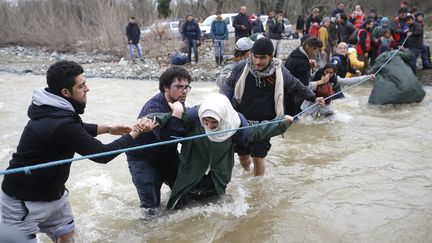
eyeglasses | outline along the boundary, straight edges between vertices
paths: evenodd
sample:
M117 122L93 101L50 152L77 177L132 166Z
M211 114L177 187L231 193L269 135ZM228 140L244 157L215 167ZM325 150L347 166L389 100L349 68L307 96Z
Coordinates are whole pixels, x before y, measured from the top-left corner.
M173 87L177 89L178 90L184 91L183 90L189 91L193 88L189 85L184 85L176 84L172 84L171 87Z

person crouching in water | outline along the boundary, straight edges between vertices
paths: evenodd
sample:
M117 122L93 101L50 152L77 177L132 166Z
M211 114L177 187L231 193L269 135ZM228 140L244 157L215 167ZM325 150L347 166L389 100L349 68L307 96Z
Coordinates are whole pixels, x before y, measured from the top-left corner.
M343 95L341 96L333 95L336 93L342 93L341 86L348 85L354 85L365 81L370 79L374 80L376 75L366 75L350 78L342 78L337 75L337 67L333 64L329 63L322 68L317 71L313 79L309 84L309 88L311 88L316 94L318 96L326 98L332 96L332 97L325 100L325 105L321 106L317 105L311 108L308 108L315 103L306 100L302 103L301 108L304 112L304 114L309 115L313 117L323 116L331 118L334 113L334 111L331 105L331 100L344 97Z
M204 134L209 134L208 136L182 142L180 167L167 206L168 209L180 209L189 202L215 198L223 195L227 185L231 179L234 162L234 146L240 143L245 143L267 139L280 134L284 133L292 122L292 116L276 117L281 121L274 123L263 122L263 126L247 128L243 130L234 130L251 124L239 113L235 111L227 97L221 94L210 94L200 106L192 107L185 112L183 105L180 102L170 103L173 113L162 113L150 114L146 117L155 117L158 122L159 126L164 127L169 121L172 125L176 121L179 130L185 129L186 137ZM229 130L225 133L211 134L214 132L224 131Z

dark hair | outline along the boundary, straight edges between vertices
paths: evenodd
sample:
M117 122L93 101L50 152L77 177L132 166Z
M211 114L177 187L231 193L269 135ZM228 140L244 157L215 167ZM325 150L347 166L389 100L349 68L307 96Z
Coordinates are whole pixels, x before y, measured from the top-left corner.
M322 48L323 44L321 40L315 37L312 37L305 39L302 45L304 50L307 50L309 48Z
M219 15L223 13L221 12L223 11L219 10L217 12L216 10L216 15Z
M406 18L406 20L410 19L415 20L414 15L410 14L408 14Z
M348 17L346 13L341 13L340 16L340 18L344 20L345 23L348 19Z
M372 18L367 18L363 24L362 27L364 27L365 29L366 25L367 25L371 23L375 24L374 23L374 19Z
M81 65L72 61L61 61L51 65L48 70L46 75L47 83L49 90L56 94L60 95L63 88L65 88L72 92L72 88L75 83L75 79L79 74L85 73Z
M234 58L235 57L237 58L245 56L246 53L250 51L251 50L240 51L242 50L235 50L234 54Z
M135 19L135 17L133 16L131 16L130 19Z
M403 7L398 10L398 14L401 13L407 13L408 11L408 9L404 7Z
M304 41L309 38L312 37L307 33L305 33L300 39L300 45L303 45Z
M331 69L329 68L333 69L333 70L335 74L337 73L337 69L336 65L335 65L331 63L327 63L323 68L323 72L327 69Z
M165 72L163 72L159 79L159 89L163 94L165 86L166 87L170 87L172 83L176 80L187 79L190 83L192 79L190 75L187 70L181 67L175 66L173 66L168 68Z

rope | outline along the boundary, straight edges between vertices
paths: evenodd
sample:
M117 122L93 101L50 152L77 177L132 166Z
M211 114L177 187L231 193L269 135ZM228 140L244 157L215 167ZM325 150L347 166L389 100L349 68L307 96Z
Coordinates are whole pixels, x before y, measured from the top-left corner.
M75 158L60 160L29 166L5 170L0 170L0 175L12 174L19 173L23 172L28 175L31 175L31 170L46 168L81 160L118 154L125 152L143 149L186 141L224 133L229 132L242 130L261 126L269 124L284 122L286 119L275 119L273 120L250 125L238 128L221 131L213 132L187 137L176 137L172 140L143 145L137 146L121 149L105 152L82 156L75 157ZM314 104L292 117L297 118L310 109L319 104L314 102ZM383 65L375 74L375 75L382 70L382 69L396 54L400 50L398 49ZM333 97L342 92L342 90L324 99L325 100L329 99ZM346 89L354 87L360 84L369 80L369 79L363 81L351 86ZM404 41L402 45L404 45L408 37Z

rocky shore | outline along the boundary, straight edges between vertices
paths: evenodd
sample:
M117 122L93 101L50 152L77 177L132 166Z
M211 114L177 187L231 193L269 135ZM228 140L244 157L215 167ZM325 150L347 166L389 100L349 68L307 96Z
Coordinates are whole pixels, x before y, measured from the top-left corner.
M170 56L167 54L152 58L145 58L145 63L141 62L135 63L129 60L127 56L121 58L106 54L84 52L72 53L63 53L48 51L44 49L22 47L22 46L0 48L0 72L8 72L20 74L27 74L44 75L51 64L57 61L64 60L68 60L77 62L83 65L87 77L95 77L125 79L140 79L144 80L153 79L158 79L160 75L170 64ZM203 44L200 48L200 62L197 64L191 64L183 66L192 74L193 81L214 81L219 74L222 68L215 64L211 43L209 42ZM294 40L286 40L284 44L286 45L284 56L287 57L290 52L295 49L299 42Z
M21 74L45 75L48 68L52 63L61 60L68 60L78 62L84 66L86 77L100 77L105 78L128 79L154 80L158 79L160 75L170 64L170 56L167 54L152 58L146 58L144 62L135 63L127 59L127 57L117 57L112 55L95 52L61 53L54 51L50 51L43 49L18 46L8 47L0 48L0 72L7 72ZM221 67L215 65L211 42L203 44L200 48L200 62L197 64L191 64L184 66L191 74L194 81L214 81L221 71ZM299 40L283 40L283 45L281 57L286 58L299 44ZM418 79L426 85L432 85L432 71L428 70L426 71L420 70L418 73Z

